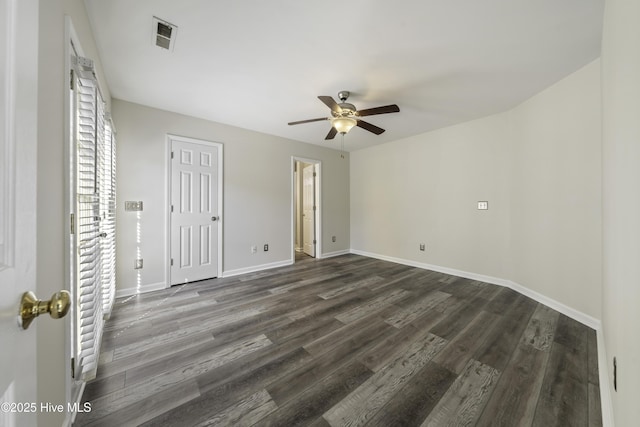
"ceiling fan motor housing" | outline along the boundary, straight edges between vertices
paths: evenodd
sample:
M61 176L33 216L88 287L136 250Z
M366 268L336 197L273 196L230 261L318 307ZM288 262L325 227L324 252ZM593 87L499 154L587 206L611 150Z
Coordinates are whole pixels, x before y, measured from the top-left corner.
M337 105L341 108L341 112L332 112L334 116L334 117L338 117L353 116L356 111L356 107L352 104L344 102Z

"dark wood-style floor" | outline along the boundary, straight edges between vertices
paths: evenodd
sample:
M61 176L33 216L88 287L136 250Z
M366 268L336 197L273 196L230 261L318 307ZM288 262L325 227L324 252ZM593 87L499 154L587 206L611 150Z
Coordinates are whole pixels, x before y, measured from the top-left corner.
M182 285L170 289L118 300L106 328L98 378L88 384L83 398L92 404L92 412L79 414L75 425L123 426L128 425L172 426L239 425L310 426L600 426L601 419L595 331L508 288L355 255L347 255L323 260L305 258L294 265L246 275Z

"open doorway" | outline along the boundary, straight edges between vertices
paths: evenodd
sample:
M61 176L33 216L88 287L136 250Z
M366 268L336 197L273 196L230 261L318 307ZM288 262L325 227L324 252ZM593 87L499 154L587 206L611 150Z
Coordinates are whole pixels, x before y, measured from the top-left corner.
M321 251L320 232L320 205L321 201L320 180L321 163L319 161L293 157L292 162L292 190L293 219L292 223L293 231L292 258L295 262L312 258L320 258Z

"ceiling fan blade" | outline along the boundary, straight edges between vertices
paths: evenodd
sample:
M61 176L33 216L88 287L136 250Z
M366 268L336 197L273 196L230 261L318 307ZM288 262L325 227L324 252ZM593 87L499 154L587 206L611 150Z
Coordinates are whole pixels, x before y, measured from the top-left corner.
M331 127L331 128L328 134L326 135L325 140L329 140L334 139L337 133L337 129L335 127Z
M370 123L366 122L362 120L357 120L357 126L362 128L375 134L379 135L386 131L385 130Z
M322 118L318 118L305 120L292 122L289 122L288 125L294 125L306 123L321 121L328 120L328 118L324 117Z
M331 96L318 96L318 98L334 112L339 114L342 110L341 108L335 101Z
M355 115L362 116L367 116L381 114L392 113L400 111L399 107L395 104L390 105L361 110L357 111Z

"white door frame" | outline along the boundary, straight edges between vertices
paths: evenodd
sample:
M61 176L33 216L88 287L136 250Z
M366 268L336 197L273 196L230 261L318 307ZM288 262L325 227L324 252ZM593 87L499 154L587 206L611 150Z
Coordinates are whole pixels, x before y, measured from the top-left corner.
M291 240L291 263L295 262L296 217L296 181L296 162L301 162L316 165L317 172L316 181L316 204L317 208L315 212L315 231L316 237L315 258L322 258L322 209L323 201L321 184L322 180L322 162L319 160L295 156L291 156Z
M171 193L172 163L171 161L172 141L178 141L215 147L219 150L217 169L218 193L217 199L219 216L217 223L218 230L217 255L217 277L222 277L223 269L223 225L224 221L223 192L223 179L224 175L223 170L223 150L224 146L222 143L192 138L171 134L166 134L166 150L165 154L166 166L165 198L166 202L165 223L166 234L165 253L166 266L165 273L166 288L171 287Z

